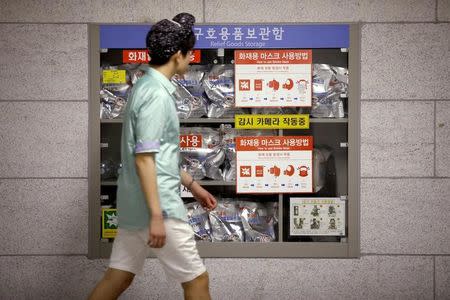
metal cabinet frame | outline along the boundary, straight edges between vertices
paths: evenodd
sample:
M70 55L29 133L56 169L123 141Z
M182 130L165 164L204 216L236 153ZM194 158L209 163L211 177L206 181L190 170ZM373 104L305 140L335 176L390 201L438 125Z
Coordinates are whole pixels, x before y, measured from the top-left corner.
M283 214L282 195L278 195L279 203L279 241L268 243L213 243L201 242L197 244L201 256L205 258L220 257L269 257L273 258L292 257L327 258L356 258L360 256L360 23L350 23L350 43L348 61L349 76L348 113L348 175L347 226L347 237L340 242L282 242L282 223L281 219ZM88 258L109 258L112 247L112 243L101 242L100 237L101 214L100 199L101 189L100 172L100 130L101 126L99 100L99 86L101 70L100 65L100 47L99 30L100 24L90 24L88 28L89 44L89 130L88 183L89 215L89 229ZM339 120L324 120L321 122L335 122L339 124ZM234 185L228 182L218 183L213 184ZM320 120L311 119L311 122L320 122ZM104 122L115 123L116 119ZM207 180L201 183L207 185ZM220 120L216 122L224 122Z

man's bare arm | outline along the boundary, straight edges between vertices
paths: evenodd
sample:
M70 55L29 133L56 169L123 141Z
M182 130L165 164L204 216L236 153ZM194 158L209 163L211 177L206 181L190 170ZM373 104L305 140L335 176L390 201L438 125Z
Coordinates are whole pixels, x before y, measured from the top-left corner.
M165 243L165 231L162 212L161 210L157 182L157 177L155 155L154 153L144 153L136 155L135 161L137 173L140 180L140 184L148 206L150 215L149 234L149 244L151 247L158 248L162 247Z

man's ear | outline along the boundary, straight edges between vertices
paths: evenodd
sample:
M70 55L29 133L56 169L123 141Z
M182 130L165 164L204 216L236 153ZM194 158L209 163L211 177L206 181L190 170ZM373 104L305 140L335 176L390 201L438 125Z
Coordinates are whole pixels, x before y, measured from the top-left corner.
M171 56L169 60L171 62L178 64L179 60L180 60L181 56L182 55L180 50L178 51Z
M179 50L174 54L176 60L177 60L178 63L178 60L182 59L183 57L181 50Z

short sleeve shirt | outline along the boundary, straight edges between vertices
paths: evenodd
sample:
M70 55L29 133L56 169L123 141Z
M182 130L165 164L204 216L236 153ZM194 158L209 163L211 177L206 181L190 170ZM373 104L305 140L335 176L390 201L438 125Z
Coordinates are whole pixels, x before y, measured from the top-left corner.
M161 208L164 218L175 218L187 221L186 209L180 196L180 168L179 139L179 122L175 105L175 101L171 94L175 91L174 85L162 74L158 71L148 67L145 74L135 85L129 98L124 115L121 142L122 170L118 180L117 200L119 227L130 229L140 229L148 226L150 219L149 209L140 184L135 165L135 155L141 153L155 153L158 191Z

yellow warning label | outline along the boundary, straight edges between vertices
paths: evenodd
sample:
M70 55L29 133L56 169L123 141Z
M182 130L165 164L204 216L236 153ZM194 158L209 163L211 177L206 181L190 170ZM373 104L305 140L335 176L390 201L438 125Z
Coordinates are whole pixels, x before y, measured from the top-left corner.
M126 83L126 71L124 70L103 70L103 83L106 84L122 84Z
M255 115L244 114L240 115L235 115L235 128L240 129L309 129L310 124L309 115L305 114L274 115L265 114L263 115Z

